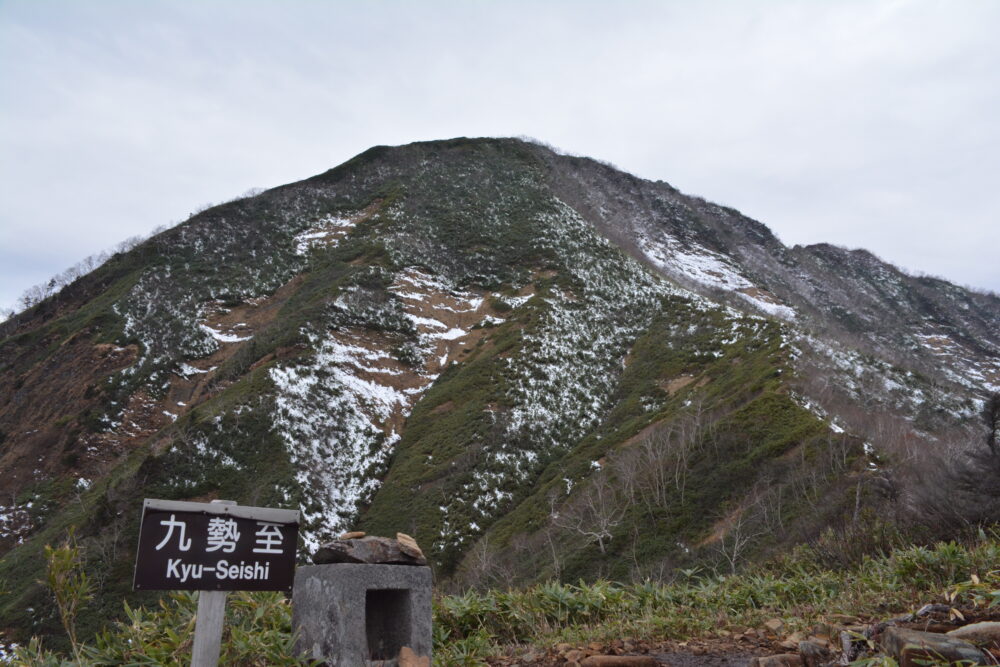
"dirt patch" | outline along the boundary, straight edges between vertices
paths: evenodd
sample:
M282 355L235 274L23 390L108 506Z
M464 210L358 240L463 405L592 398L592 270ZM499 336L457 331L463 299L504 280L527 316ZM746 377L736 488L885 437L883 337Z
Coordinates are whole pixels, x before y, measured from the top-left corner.
M695 546L699 548L720 542L733 528L747 509L741 505L735 508L724 517L718 520L712 527L708 536L699 541Z
M443 414L449 412L454 409L455 405L453 401L449 400L450 401L445 402L431 410L431 414Z
M923 338L924 344L937 354L950 354L955 345L953 341L949 338L944 336L928 336Z
M595 655L616 656L648 656L658 664L685 667L746 667L754 657L777 654L784 651L773 647L771 641L747 636L732 637L711 637L683 642L677 641L619 640L608 642L593 642L585 644L563 644L545 649L522 646L509 646L504 654L488 659L488 664L494 667L510 667L529 664L544 667L567 664L567 657L579 659Z
M183 365L179 374L172 377L166 397L162 403L161 409L179 417L209 397L215 389L214 385L216 369L240 350L256 333L276 319L281 308L300 286L304 278L297 275L269 296L257 298L235 306L227 307L218 301L206 305L206 317L201 324L217 334L218 349L207 357L191 361ZM286 348L267 355L271 359L295 352ZM252 367L259 365L262 360L258 360Z
M234 354L261 328L274 321L281 307L302 282L298 276L271 295L229 308L220 303L207 304L207 318L201 323L226 340L219 340L219 349L208 357L183 364L180 373L171 377L165 397L156 398L141 390L128 398L117 425L108 432L92 433L84 421L92 418L102 403L101 384L109 376L135 363L140 352L135 345L123 348L108 344L93 344L88 337L80 335L70 338L48 359L22 376L16 383L13 378L3 378L0 391L0 428L17 439L0 458L0 468L6 472L5 481L15 493L34 481L67 474L90 479L104 475L126 454L207 398L212 390L215 369Z
M639 443L651 436L660 428L665 424L665 420L661 420L652 423L647 426L634 435L623 442L619 448L622 449Z
M782 301L777 296L770 292L756 287L749 287L736 290L738 292L746 295L756 300L777 305L784 305Z
M95 345L88 335L77 335L68 339L51 355L17 378L11 370L0 375L0 429L4 434L4 447L0 462L0 470L4 471L4 495L16 495L36 481L60 475L69 470L82 477L92 477L104 470L108 462L117 458L119 451L105 451L88 431L87 419L90 412L97 409L102 399L101 386L106 378L133 363L139 354L136 346L120 347L105 344Z
M689 652L677 651L679 652L661 653L653 655L654 659L663 664L675 667L746 667L757 655L738 653L730 654L715 654L707 653L697 654Z
M437 375L461 354L474 348L491 330L487 327L474 328L489 317L502 321L490 304L496 294L472 292L449 292L427 275L415 269L410 269L401 273L390 288L402 302L407 313L413 317L418 331L434 341L434 348L428 358L423 372Z
M660 381L659 386L667 392L669 396L673 396L680 390L694 382L694 376L687 375L683 375L674 378L668 381Z

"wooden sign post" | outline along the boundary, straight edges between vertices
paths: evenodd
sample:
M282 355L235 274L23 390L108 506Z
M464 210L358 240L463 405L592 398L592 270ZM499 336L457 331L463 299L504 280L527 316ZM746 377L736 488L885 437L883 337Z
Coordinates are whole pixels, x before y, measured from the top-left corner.
M232 501L214 501L207 503L145 499L134 578L134 589L139 590L200 590L191 667L213 667L218 663L227 590L265 590L290 591L293 583L299 514L297 510L240 506Z

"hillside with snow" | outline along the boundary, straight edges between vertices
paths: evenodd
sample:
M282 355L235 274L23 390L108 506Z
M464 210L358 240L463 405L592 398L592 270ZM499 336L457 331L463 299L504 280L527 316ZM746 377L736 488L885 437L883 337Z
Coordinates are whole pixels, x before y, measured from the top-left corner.
M755 562L870 512L900 520L921 512L937 456L959 461L983 440L978 420L987 397L1000 389L1000 299L929 278L910 276L864 252L825 245L786 248L759 221L588 159L564 156L538 145L509 139L458 139L372 149L323 174L211 208L121 254L0 327L0 467L7 487L0 501L0 578L14 590L0 602L0 626L14 638L59 625L54 609L38 584L41 548L75 525L109 610L128 590L141 498L211 499L303 510L302 557L344 530L413 534L424 547L442 583L457 586L590 577L667 578L680 569Z

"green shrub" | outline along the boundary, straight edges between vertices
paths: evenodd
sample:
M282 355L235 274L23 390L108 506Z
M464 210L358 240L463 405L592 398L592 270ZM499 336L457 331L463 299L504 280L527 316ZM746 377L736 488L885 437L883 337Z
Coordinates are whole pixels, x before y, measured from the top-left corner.
M183 665L189 663L192 648L198 597L196 593L176 592L161 600L159 608L152 610L125 605L125 619L97 635L91 643L80 646L76 665ZM261 593L239 592L230 595L227 601L226 616L220 659L220 664L236 664L249 666L296 665L305 664L294 655L291 625L291 608L288 599L279 593ZM34 637L26 647L19 648L15 654L13 665L65 665L61 656L44 648L40 639Z

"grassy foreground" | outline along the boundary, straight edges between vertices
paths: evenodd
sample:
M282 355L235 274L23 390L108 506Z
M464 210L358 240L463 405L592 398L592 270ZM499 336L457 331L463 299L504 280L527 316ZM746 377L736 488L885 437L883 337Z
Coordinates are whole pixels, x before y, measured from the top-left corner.
M939 543L933 547L906 547L876 558L867 557L854 567L836 571L818 566L806 548L757 572L727 576L701 576L696 572L685 572L685 580L666 584L649 582L625 585L607 581L571 585L552 582L521 590L476 592L436 598L434 606L435 665L479 665L515 644L547 648L559 642L610 641L617 639L661 640L712 636L722 630L755 627L770 617L781 617L790 630L803 629L834 613L879 619L910 610L929 601L946 601L954 607L1000 605L1000 538L983 534L976 544ZM197 598L195 594L175 593L162 600L157 610L125 608L126 617L89 642L75 647L73 660L45 649L39 639L16 651L14 665L163 665L184 664L190 654ZM244 665L280 665L303 664L292 654L291 605L281 594L241 593L230 595L221 663Z

